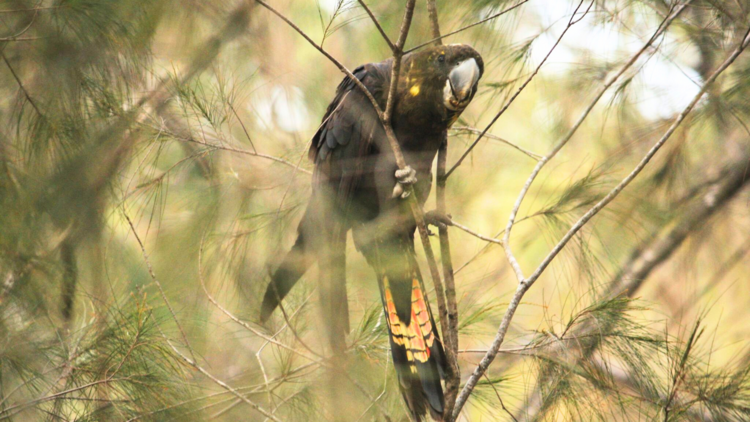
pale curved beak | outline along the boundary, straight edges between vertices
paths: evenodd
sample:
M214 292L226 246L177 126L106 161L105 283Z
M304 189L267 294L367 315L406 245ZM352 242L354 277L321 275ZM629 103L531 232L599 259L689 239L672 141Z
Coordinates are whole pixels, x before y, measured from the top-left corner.
M451 86L453 95L458 102L461 103L468 99L480 76L480 69L475 59L471 58L462 62L451 71L449 75L449 82Z

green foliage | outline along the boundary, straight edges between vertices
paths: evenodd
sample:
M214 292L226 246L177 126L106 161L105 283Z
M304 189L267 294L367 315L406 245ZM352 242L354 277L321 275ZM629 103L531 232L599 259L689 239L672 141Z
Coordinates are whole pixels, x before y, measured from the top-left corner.
M121 306L113 307L108 313L65 338L55 336L55 330L47 324L43 325L41 315L21 310L12 305L2 305L3 321L3 337L8 341L0 353L0 365L3 371L3 390L1 418L34 418L31 414L54 414L67 419L85 420L122 419L163 420L167 418L180 416L191 408L189 374L170 347L160 331L163 324L143 298L135 297ZM23 321L37 321L34 325Z

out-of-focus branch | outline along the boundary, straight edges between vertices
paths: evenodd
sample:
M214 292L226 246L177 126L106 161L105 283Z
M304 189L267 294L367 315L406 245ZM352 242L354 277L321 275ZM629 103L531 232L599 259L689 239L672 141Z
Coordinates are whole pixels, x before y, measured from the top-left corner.
M18 13L29 12L49 11L70 7L67 5L57 5L59 6L39 7L30 8L22 9L16 9L0 10L0 14Z
M454 414L458 414L482 375L494 359L503 341L513 316L524 295L551 262L584 225L616 197L639 174L685 119L705 93L708 88L737 58L745 49L750 41L750 29L739 44L729 56L712 74L705 82L689 104L677 117L669 128L653 146L634 169L612 190L577 221L546 257L529 278L524 278L519 266L511 252L507 240L505 244L506 255L513 264L519 278L518 286L499 327L496 337L487 353L483 358L466 384L458 399ZM533 177L527 181L523 189L527 191ZM525 192L523 192L516 205L519 206ZM506 240L511 229L506 228ZM518 211L515 207L512 214ZM665 27L663 22L660 28ZM547 162L543 160L540 164Z
M128 223L142 250L144 260L148 268L152 281L157 285L162 296L180 331L187 346L191 353L192 359L184 354L162 333L164 339L173 351L176 354L186 363L196 369L217 384L234 395L254 409L275 422L281 422L277 417L246 397L228 384L214 376L197 363L195 355L190 347L184 332L165 294L152 269L148 256L131 220L127 214L123 211ZM101 381L106 382L109 378Z
M223 144L218 144L203 140L187 135L182 135L164 127L160 128L142 122L141 125L150 129L167 135L179 141L192 143L204 146L211 150L219 150L241 154L260 158L277 162L284 165L295 169L300 172L310 175L312 175L311 171L301 168L296 164L282 158L266 154L235 147Z
M690 234L705 224L707 220L720 210L750 182L750 178L747 174L747 169L750 164L750 156L746 155L730 165L724 177L710 185L698 202L687 207L686 211L681 214L678 221L669 225L648 243L635 250L628 261L622 266L620 271L613 279L604 294L605 297L613 297L624 294L631 297L636 293L653 270L669 258L679 247Z
M202 141L191 137L189 138L178 138L177 139L202 145L215 150L220 150L242 154L256 157L277 162L293 168L300 172L310 175L312 175L311 171L299 167L298 165L281 158L267 154L259 153L239 148L223 145L214 144L206 141Z
M85 390L103 384L113 384L122 381L132 381L132 377L125 377L111 378L112 377L98 380L82 385L42 397L26 402L10 406L0 411L0 419L8 419L26 409L43 403L56 400L67 396L72 393ZM75 399L81 400L79 397Z
M571 27L582 20L586 15L593 4L593 1L583 13L583 15L577 18L578 13L583 4L584 0L581 0L571 16L567 25L548 52L538 65L522 84L497 113L490 122L481 132L470 146L466 150L447 173L446 177L448 177L455 171L494 124L505 112L537 74L557 47Z
M212 304L224 314L236 323L255 335L263 339L268 343L276 345L315 363L323 363L321 359L311 357L282 342L259 331L237 317L224 307L211 295L206 286L203 276L202 259L204 243L202 238L199 248L198 265L198 274L200 283L205 295ZM287 323L291 329L291 324L287 318Z
M679 309L672 313L675 316L681 316L685 311L698 303L703 296L718 286L725 277L728 272L745 259L746 255L750 254L750 238L749 238L734 251L730 257L723 261L719 268L712 276L700 293L690 301L682 304Z

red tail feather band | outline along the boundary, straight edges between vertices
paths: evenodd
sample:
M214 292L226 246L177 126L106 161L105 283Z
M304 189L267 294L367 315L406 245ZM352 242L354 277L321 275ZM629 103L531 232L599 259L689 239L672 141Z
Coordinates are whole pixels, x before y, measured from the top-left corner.
M411 362L417 361L423 363L428 361L431 353L430 348L433 344L435 339L429 312L418 278L413 278L411 304L411 320L408 325L401 321L397 314L390 287L388 277L383 280L387 313L387 320L394 343L402 346L406 349L407 359ZM416 367L412 367L412 371L416 371Z

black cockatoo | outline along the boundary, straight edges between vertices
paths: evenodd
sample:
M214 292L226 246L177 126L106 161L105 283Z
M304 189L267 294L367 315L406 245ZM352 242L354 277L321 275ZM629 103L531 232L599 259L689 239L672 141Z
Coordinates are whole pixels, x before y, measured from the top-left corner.
M313 263L319 263L322 306L328 317L328 331L334 352L345 350L345 336L349 329L345 277L346 232L351 228L356 248L363 254L376 273L390 335L390 344L402 394L415 420L421 420L428 411L436 419L442 415L444 403L441 381L444 377L445 357L415 257L414 236L416 225L406 200L404 186L412 182L417 200L423 205L430 191L432 163L441 144L447 141L447 130L474 97L483 69L482 57L471 47L462 43L428 48L404 56L395 96L392 126L409 168L399 170L375 108L361 90L347 77L341 82L310 147L309 156L315 165L310 202L300 223L296 242L273 275L262 304L261 321L265 322L291 288ZM381 109L385 109L391 78L393 59L359 66L353 73L377 100Z

